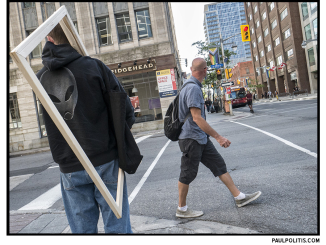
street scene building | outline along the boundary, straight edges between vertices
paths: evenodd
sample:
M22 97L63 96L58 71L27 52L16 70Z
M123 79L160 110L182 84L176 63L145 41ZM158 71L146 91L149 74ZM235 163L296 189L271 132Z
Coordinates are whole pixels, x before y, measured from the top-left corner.
M223 40L240 32L240 25L246 24L246 19L244 3L242 2L221 2L217 3L209 4L204 6L204 30L207 43L218 42L220 41L220 32ZM234 37L229 39L227 43L224 44L224 50L232 51L231 45L237 45L236 55L230 55L230 62L228 66L231 68L239 62L247 61L251 60L250 48L250 44L247 42L242 42L241 35L238 35Z
M233 81L236 86L244 87L251 82L253 82L255 78L254 70L252 61L248 61L244 62L240 62L235 65L232 69L231 74L232 72L232 76L229 81Z
M136 132L146 130L163 128L163 116L169 104L174 97L161 98L155 71L169 70L174 77L178 89L183 81L173 18L170 3L164 2L10 2L9 7L9 45L11 51L18 45L50 16L64 4L90 57L103 61L114 73L124 88L130 98L135 109L136 122L132 130ZM13 61L9 57L9 104L10 152L19 151L48 146L47 134L39 101L26 80ZM34 50L27 59L36 74L43 67L41 57L46 38Z
M305 50L306 56L306 61L307 65L309 82L311 91L312 94L317 93L318 89L318 55L317 32L318 15L317 6L317 2L298 2L299 8L303 39L307 42Z
M250 27L251 43L251 52L254 68L256 72L255 76L259 84L265 85L257 91L261 99L261 94L267 91L283 93L291 93L296 86L299 90L311 92L305 54L305 50L300 46L305 38L302 30L300 16L300 8L297 2L245 2L245 9L247 21ZM270 77L267 76L266 67L273 67L277 67L274 71L270 71ZM278 69L284 62L285 64L284 69Z

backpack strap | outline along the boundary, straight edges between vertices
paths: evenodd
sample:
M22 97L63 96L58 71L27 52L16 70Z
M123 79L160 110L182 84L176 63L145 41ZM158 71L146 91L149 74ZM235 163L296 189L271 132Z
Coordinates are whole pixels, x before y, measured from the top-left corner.
M197 84L194 82L188 81L190 82L188 82L184 84L179 92L180 93L183 88L190 83ZM191 115L191 112L189 112L184 120L185 121L183 122L184 124Z

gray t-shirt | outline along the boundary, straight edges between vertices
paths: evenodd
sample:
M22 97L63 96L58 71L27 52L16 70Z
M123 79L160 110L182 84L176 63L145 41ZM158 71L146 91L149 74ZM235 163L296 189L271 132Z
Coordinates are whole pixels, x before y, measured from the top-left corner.
M190 107L195 107L201 109L201 116L206 120L205 112L204 107L204 100L203 95L201 89L202 85L195 77L191 76L185 83L191 82L182 89L179 96L179 119L182 123L186 117L190 112ZM184 124L182 128L181 135L180 133L179 139L186 139L188 138L196 140L200 144L207 144L207 134L202 130L199 127L193 120L191 115Z

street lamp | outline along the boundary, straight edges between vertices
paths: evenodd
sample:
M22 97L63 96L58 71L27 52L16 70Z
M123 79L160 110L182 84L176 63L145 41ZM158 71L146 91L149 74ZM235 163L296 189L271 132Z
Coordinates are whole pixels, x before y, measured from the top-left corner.
M234 52L237 50L237 45L233 44L231 47Z
M312 39L304 41L303 41L301 45L303 49L305 49L307 44L308 43L313 41L317 41L317 39Z

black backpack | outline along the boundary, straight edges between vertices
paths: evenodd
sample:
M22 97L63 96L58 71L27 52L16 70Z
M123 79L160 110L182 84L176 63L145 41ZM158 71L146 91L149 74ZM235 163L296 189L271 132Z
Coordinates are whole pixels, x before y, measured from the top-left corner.
M180 123L178 114L179 112L179 95L182 89L189 83L194 83L192 82L187 82L181 89L175 98L170 104L164 118L164 132L166 137L172 141L177 141L181 132L182 127L191 114L189 111L189 113L186 117L184 121L185 122L181 122Z

